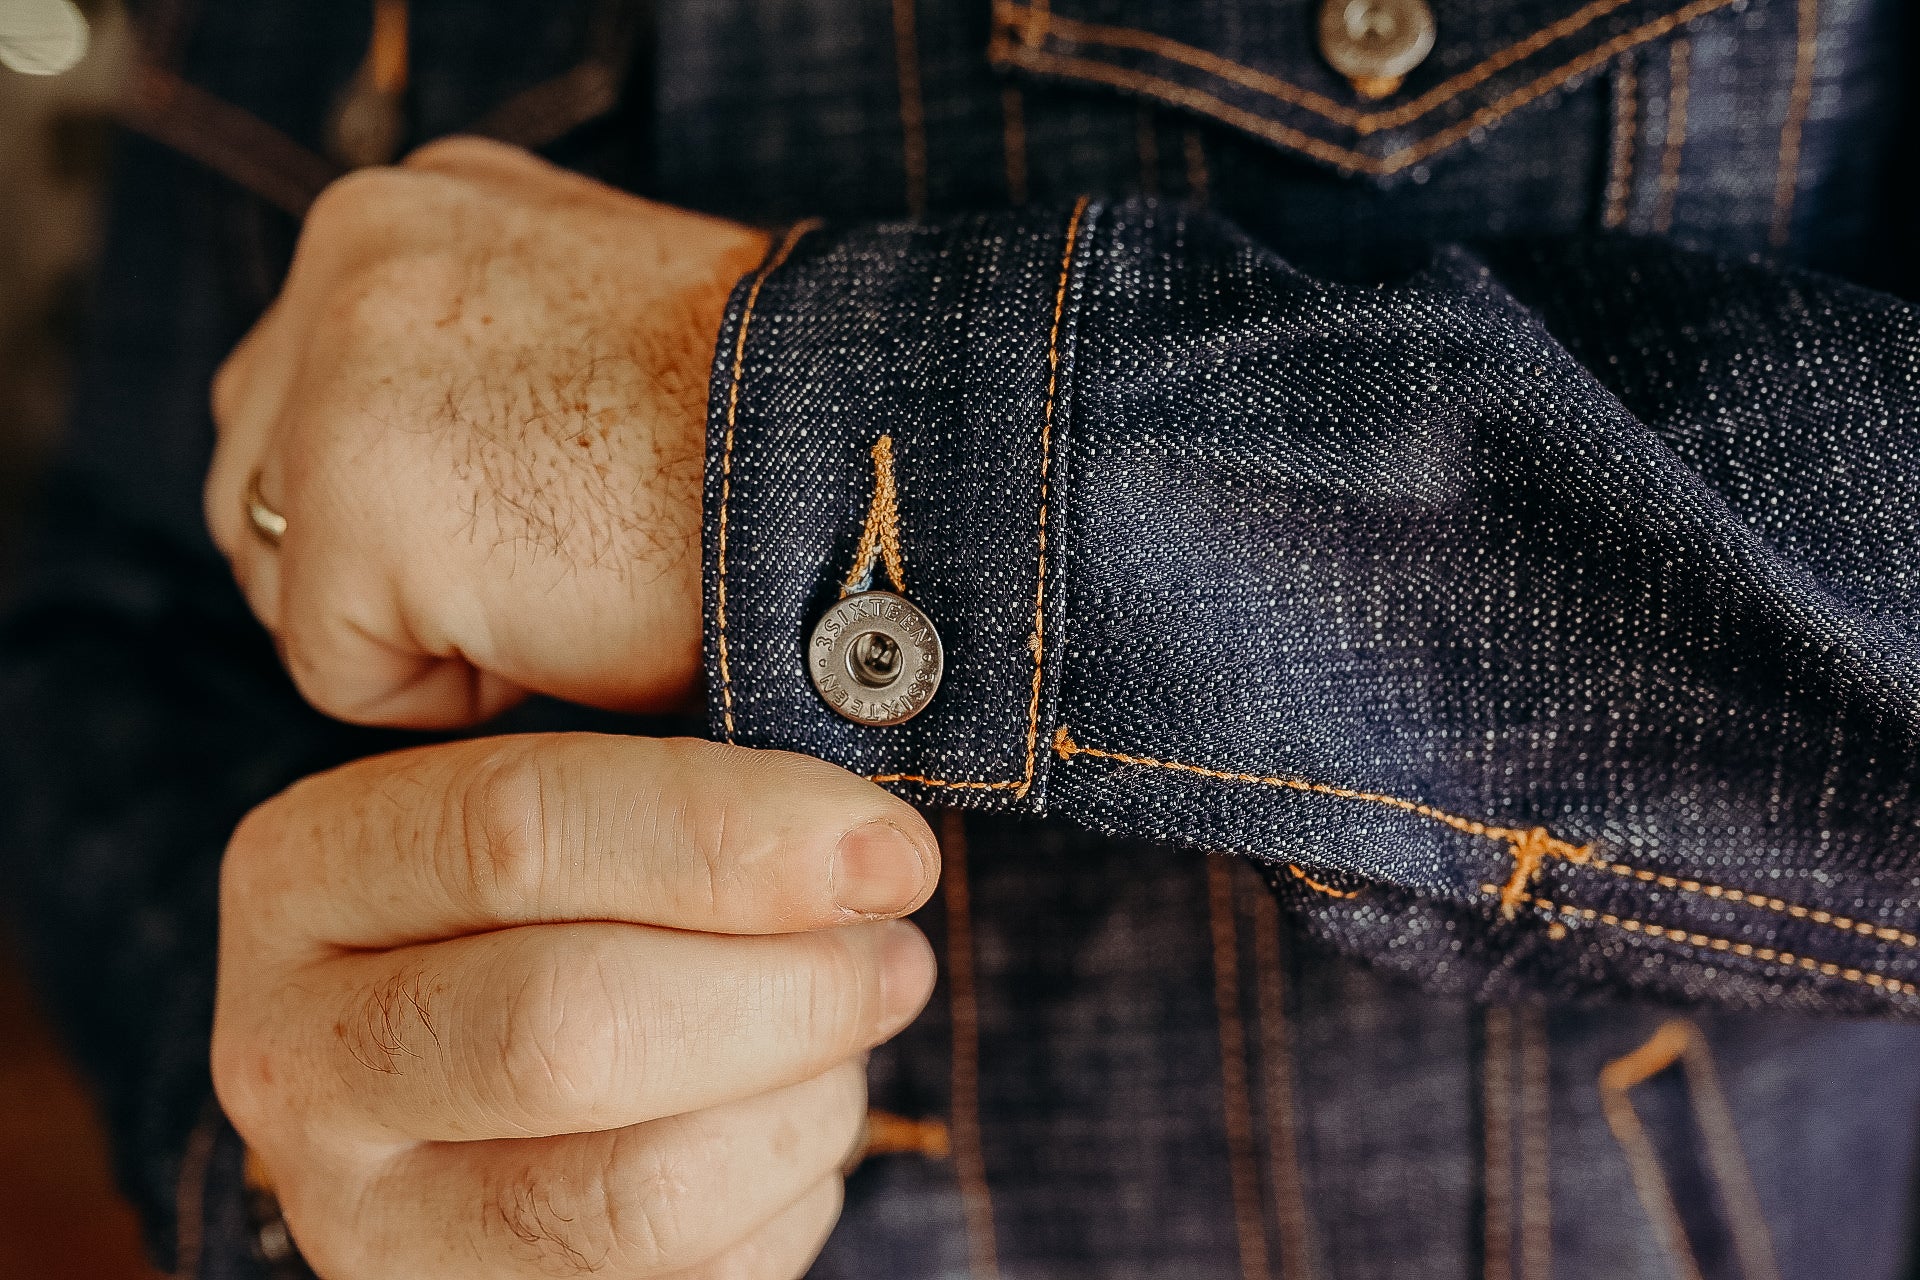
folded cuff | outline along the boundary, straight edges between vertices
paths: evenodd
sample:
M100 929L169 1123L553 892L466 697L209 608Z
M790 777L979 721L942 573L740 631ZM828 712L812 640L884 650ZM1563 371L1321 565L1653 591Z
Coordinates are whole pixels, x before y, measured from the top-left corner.
M1075 317L1095 211L1083 203L1070 209L963 218L932 225L796 229L732 298L717 346L711 394L705 494L706 643L713 733L729 743L806 751L873 778L915 799L990 808L1039 810L1044 792L1065 619L1059 607L1068 558L1054 514L1067 487L1065 438L1071 430ZM807 637L853 573L877 490L871 451L882 435L891 438L904 595L930 617L945 647L945 676L927 708L903 724L871 727L842 718L815 690L806 671Z

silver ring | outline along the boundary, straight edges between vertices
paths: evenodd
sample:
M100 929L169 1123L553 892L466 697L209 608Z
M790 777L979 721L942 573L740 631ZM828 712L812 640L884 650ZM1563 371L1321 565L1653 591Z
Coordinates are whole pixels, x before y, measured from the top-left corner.
M267 503L261 492L262 471L256 469L250 477L245 500L247 516L254 531L269 546L278 548L286 531L287 519Z

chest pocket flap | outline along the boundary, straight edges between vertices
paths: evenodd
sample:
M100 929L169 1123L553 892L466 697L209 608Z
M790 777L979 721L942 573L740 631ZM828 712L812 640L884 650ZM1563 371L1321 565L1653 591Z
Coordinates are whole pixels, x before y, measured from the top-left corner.
M1708 15L1752 0L1292 0L1232 3L1215 0L995 0L991 55L996 65L1056 80L1106 85L1206 116L1266 142L1346 172L1386 178L1444 153L1539 99L1587 77L1623 54Z

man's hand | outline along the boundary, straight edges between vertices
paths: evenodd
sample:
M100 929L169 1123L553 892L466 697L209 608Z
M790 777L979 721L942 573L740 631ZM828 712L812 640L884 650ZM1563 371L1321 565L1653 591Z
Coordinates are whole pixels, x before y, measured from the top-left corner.
M861 1137L865 1050L903 1028L929 997L935 970L925 938L898 917L923 901L937 877L937 845L916 812L872 785L816 760L698 743L567 735L478 740L369 759L304 781L250 815L233 839L225 866L214 1075L225 1110L273 1177L296 1240L327 1280L543 1277L552 1275L790 1277L804 1270L836 1218L843 1165Z
M400 168L365 170L333 184L312 207L283 294L220 371L213 393L219 443L206 490L206 515L256 614L276 636L295 682L319 709L353 722L452 727L488 718L530 689L618 710L668 709L694 693L700 666L699 538L705 410L713 347L729 289L766 251L760 232L637 199L499 144L461 138L424 148ZM257 475L260 498L287 520L281 546L271 548L247 524L248 487Z

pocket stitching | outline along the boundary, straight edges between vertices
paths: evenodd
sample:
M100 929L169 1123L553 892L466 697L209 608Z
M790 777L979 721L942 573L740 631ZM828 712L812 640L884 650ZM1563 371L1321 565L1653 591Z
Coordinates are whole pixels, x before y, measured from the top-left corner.
M1611 59L1736 2L1732 0L1694 0L1688 5L1648 21L1554 67L1446 128L1383 156L1376 156L1315 137L1178 81L1106 62L1034 48L1008 36L1004 27L996 28L992 53L996 60L1031 70L1106 83L1173 103L1335 165L1375 176L1387 176L1428 158ZM1472 83L1456 83L1475 73L1465 72L1408 104L1385 113L1357 113L1323 98L1319 100L1358 121L1372 120L1366 127L1336 117L1298 98L1273 91L1280 87L1317 98L1308 91L1242 64L1152 33L1126 28L1100 28L1108 33L1132 37L1124 43L1108 41L1109 47L1136 48L1313 112L1335 124L1348 124L1364 137L1403 121L1383 119L1417 106L1416 119L1525 57L1524 53L1488 70ZM1045 12L1002 3L997 7L1003 14L1031 14L1037 29L1063 26L1067 21ZM1195 59L1209 60L1244 73L1238 77L1212 70ZM1446 96L1429 103L1425 100L1452 86ZM1253 79L1271 81L1274 89L1251 83ZM1574 26L1554 40L1580 29ZM1598 0L1615 8L1615 0Z

